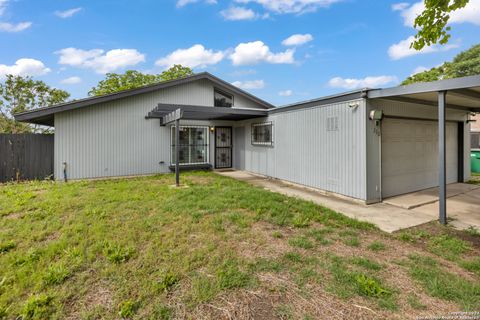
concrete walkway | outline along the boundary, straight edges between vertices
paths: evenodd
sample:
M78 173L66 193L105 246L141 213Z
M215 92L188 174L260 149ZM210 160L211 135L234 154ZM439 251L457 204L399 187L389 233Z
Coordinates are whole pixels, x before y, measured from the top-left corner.
M396 231L426 223L438 219L431 215L406 209L383 203L367 205L357 201L328 194L322 191L275 179L268 178L243 171L224 171L216 173L229 177L248 182L254 185L259 186L271 191L280 193L289 196L296 197L313 202L344 214L349 217L375 224L382 230L390 233Z

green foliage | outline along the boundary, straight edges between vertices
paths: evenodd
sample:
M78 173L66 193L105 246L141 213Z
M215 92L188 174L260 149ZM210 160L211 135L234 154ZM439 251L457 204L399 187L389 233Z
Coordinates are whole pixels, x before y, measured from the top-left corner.
M355 277L358 286L359 292L363 295L371 297L380 297L384 295L388 295L390 293L386 289L382 287L380 283L376 280L363 274L360 274Z
M162 276L159 282L158 283L158 287L161 291L166 292L170 291L170 290L174 285L178 283L179 279L179 277L174 273L170 271L169 271L162 275Z
M307 237L303 236L296 236L298 237L294 237L288 240L288 242L291 246L298 247L305 249L310 249L314 247L314 245Z
M55 312L55 308L53 304L53 297L49 296L45 294L41 294L39 295L31 296L26 302L23 309L22 316L24 320L37 320L50 319L54 312Z
M469 0L424 0L425 8L423 12L415 18L414 26L417 30L417 34L415 36L415 40L411 46L418 51L435 43L446 44L450 37L450 28L447 24L450 18L451 13L466 6Z
M464 241L451 235L445 234L433 237L432 237L428 243L428 249L433 253L445 258L449 260L456 260L461 255L472 248Z
M174 65L174 66L160 74L153 75L151 74L146 74L133 70L129 70L122 74L112 73L107 73L106 78L98 83L97 86L92 88L89 92L89 96L94 96L110 94L121 91L138 88L144 86L155 84L164 81L172 80L188 76L193 75L192 69L178 65Z
M435 67L429 70L415 74L410 76L402 82L402 85L406 85L419 82L428 82L440 80L467 76L478 75L480 74L480 44L474 46L467 50L462 52L455 56L451 62L446 62L439 67Z
M475 273L479 276L480 276L480 257L476 257L476 258L469 260L467 260L460 262L460 266L469 271Z
M62 90L50 87L42 81L38 80L34 80L30 77L7 75L5 81L0 84L0 133L18 133L41 132L47 132L47 129L29 125L30 124L16 122L13 118L14 114L48 106L64 102L69 98L70 94Z
M423 304L418 296L412 293L408 295L407 300L410 306L414 309L419 310L423 310L427 308L427 306Z
M452 273L442 270L436 261L429 257L417 255L410 255L408 266L412 277L420 283L431 296L455 302L461 305L463 310L478 310L480 307L480 284L477 282L472 282Z
M384 243L377 241L375 241L371 243L366 247L370 250L375 251L381 251L385 250L386 247Z
M344 238L343 242L347 245L353 247L359 247L360 245L360 241L358 237L356 236L350 236L352 237L348 237Z
M236 260L230 259L225 261L222 265L220 265L216 272L218 283L220 289L225 289L240 288L248 286L252 281L252 277L247 273L240 270L238 266L238 262Z
M153 313L150 319L155 320L168 320L173 319L173 313L171 309L169 307L162 304L161 304L154 307Z
M115 263L120 263L128 261L133 255L134 254L134 250L132 248L128 247L123 247L117 244L108 242L104 242L103 251L104 254L108 261Z
M0 254L5 253L16 247L15 243L11 241L7 241L9 242L1 243L0 244Z
M44 283L47 285L54 285L63 283L71 274L69 270L62 264L56 264L49 267L48 266L47 272L44 277Z
M124 319L128 319L133 317L136 313L139 307L139 303L135 301L129 300L125 300L119 304L119 308L118 315Z
M361 257L354 257L356 258L352 258L351 262L354 264L362 267L369 270L377 271L382 269L382 266L378 263L367 258Z

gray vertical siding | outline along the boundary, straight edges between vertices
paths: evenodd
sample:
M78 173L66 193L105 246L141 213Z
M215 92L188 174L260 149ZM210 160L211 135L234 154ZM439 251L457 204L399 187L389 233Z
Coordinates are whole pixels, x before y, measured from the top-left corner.
M369 120L367 116L365 120L366 121L367 157L367 202L375 202L381 200L380 187L380 167L381 159L380 157L379 138L374 131L374 122ZM434 120L438 119L437 109L436 107L386 100L368 100L367 105L367 114L373 109L383 110L385 116L391 116L413 118L430 120ZM464 150L465 154L464 159L464 177L467 181L470 177L469 151L470 149L468 135L468 126L465 126L464 133L465 139ZM463 121L467 120L468 114L466 111L447 109L446 119L450 121Z
M352 109L348 106L351 101L323 106L301 109L272 114L263 121L273 121L274 139L274 147L257 146L251 145L251 123L257 123L263 120L248 121L244 123L245 131L245 170L345 195L351 197L366 200L366 168L365 109L365 100L358 100L360 106ZM338 131L327 131L327 121L328 117L336 117L338 121Z
M61 179L63 175L63 162L67 162L67 171L70 179L149 174L167 172L170 161L170 127L160 127L158 119L145 119L146 114L150 111L159 103L186 104L208 106L213 106L213 84L207 80L201 80L187 84L160 90L156 92L135 96L76 110L55 114L55 152L54 170L56 179ZM235 107L250 108L258 108L259 106L241 97L235 97ZM232 125L232 122L182 121L186 125ZM210 163L214 162L213 135L210 133Z

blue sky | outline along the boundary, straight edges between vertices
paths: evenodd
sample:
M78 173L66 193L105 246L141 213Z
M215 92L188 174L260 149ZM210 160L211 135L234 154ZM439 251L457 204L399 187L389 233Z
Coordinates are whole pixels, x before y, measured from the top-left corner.
M173 63L181 63L192 66L195 72L208 71L276 105L313 98L366 86L385 87L396 85L416 70L432 67L452 58L455 54L480 42L480 0L472 0L466 8L452 16L452 37L448 46L427 48L422 54L408 49L409 38L416 33L410 24L423 5L417 1L340 0L135 0L82 1L78 0L0 0L0 79L7 73L30 75L71 93L73 98L82 98L108 72L121 72L131 69L154 73L160 72Z

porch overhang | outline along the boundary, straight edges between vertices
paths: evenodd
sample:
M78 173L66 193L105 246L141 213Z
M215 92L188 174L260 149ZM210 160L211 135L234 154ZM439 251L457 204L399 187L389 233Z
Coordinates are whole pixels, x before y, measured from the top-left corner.
M447 181L446 176L446 109L453 109L476 113L480 112L480 75L460 78L443 80L432 82L415 84L390 88L369 90L367 96L368 99L379 99L431 106L438 108L438 166L439 196L439 221L443 224L447 224L447 211L446 200L447 202L446 185Z
M189 120L227 120L236 121L249 119L262 117L266 117L268 114L267 110L236 108L215 107L190 105L166 104L158 104L156 108L149 112L146 117L147 119L156 118L159 118L162 122L165 116L178 109L182 110L183 114L182 119ZM164 125L163 121L161 125Z

